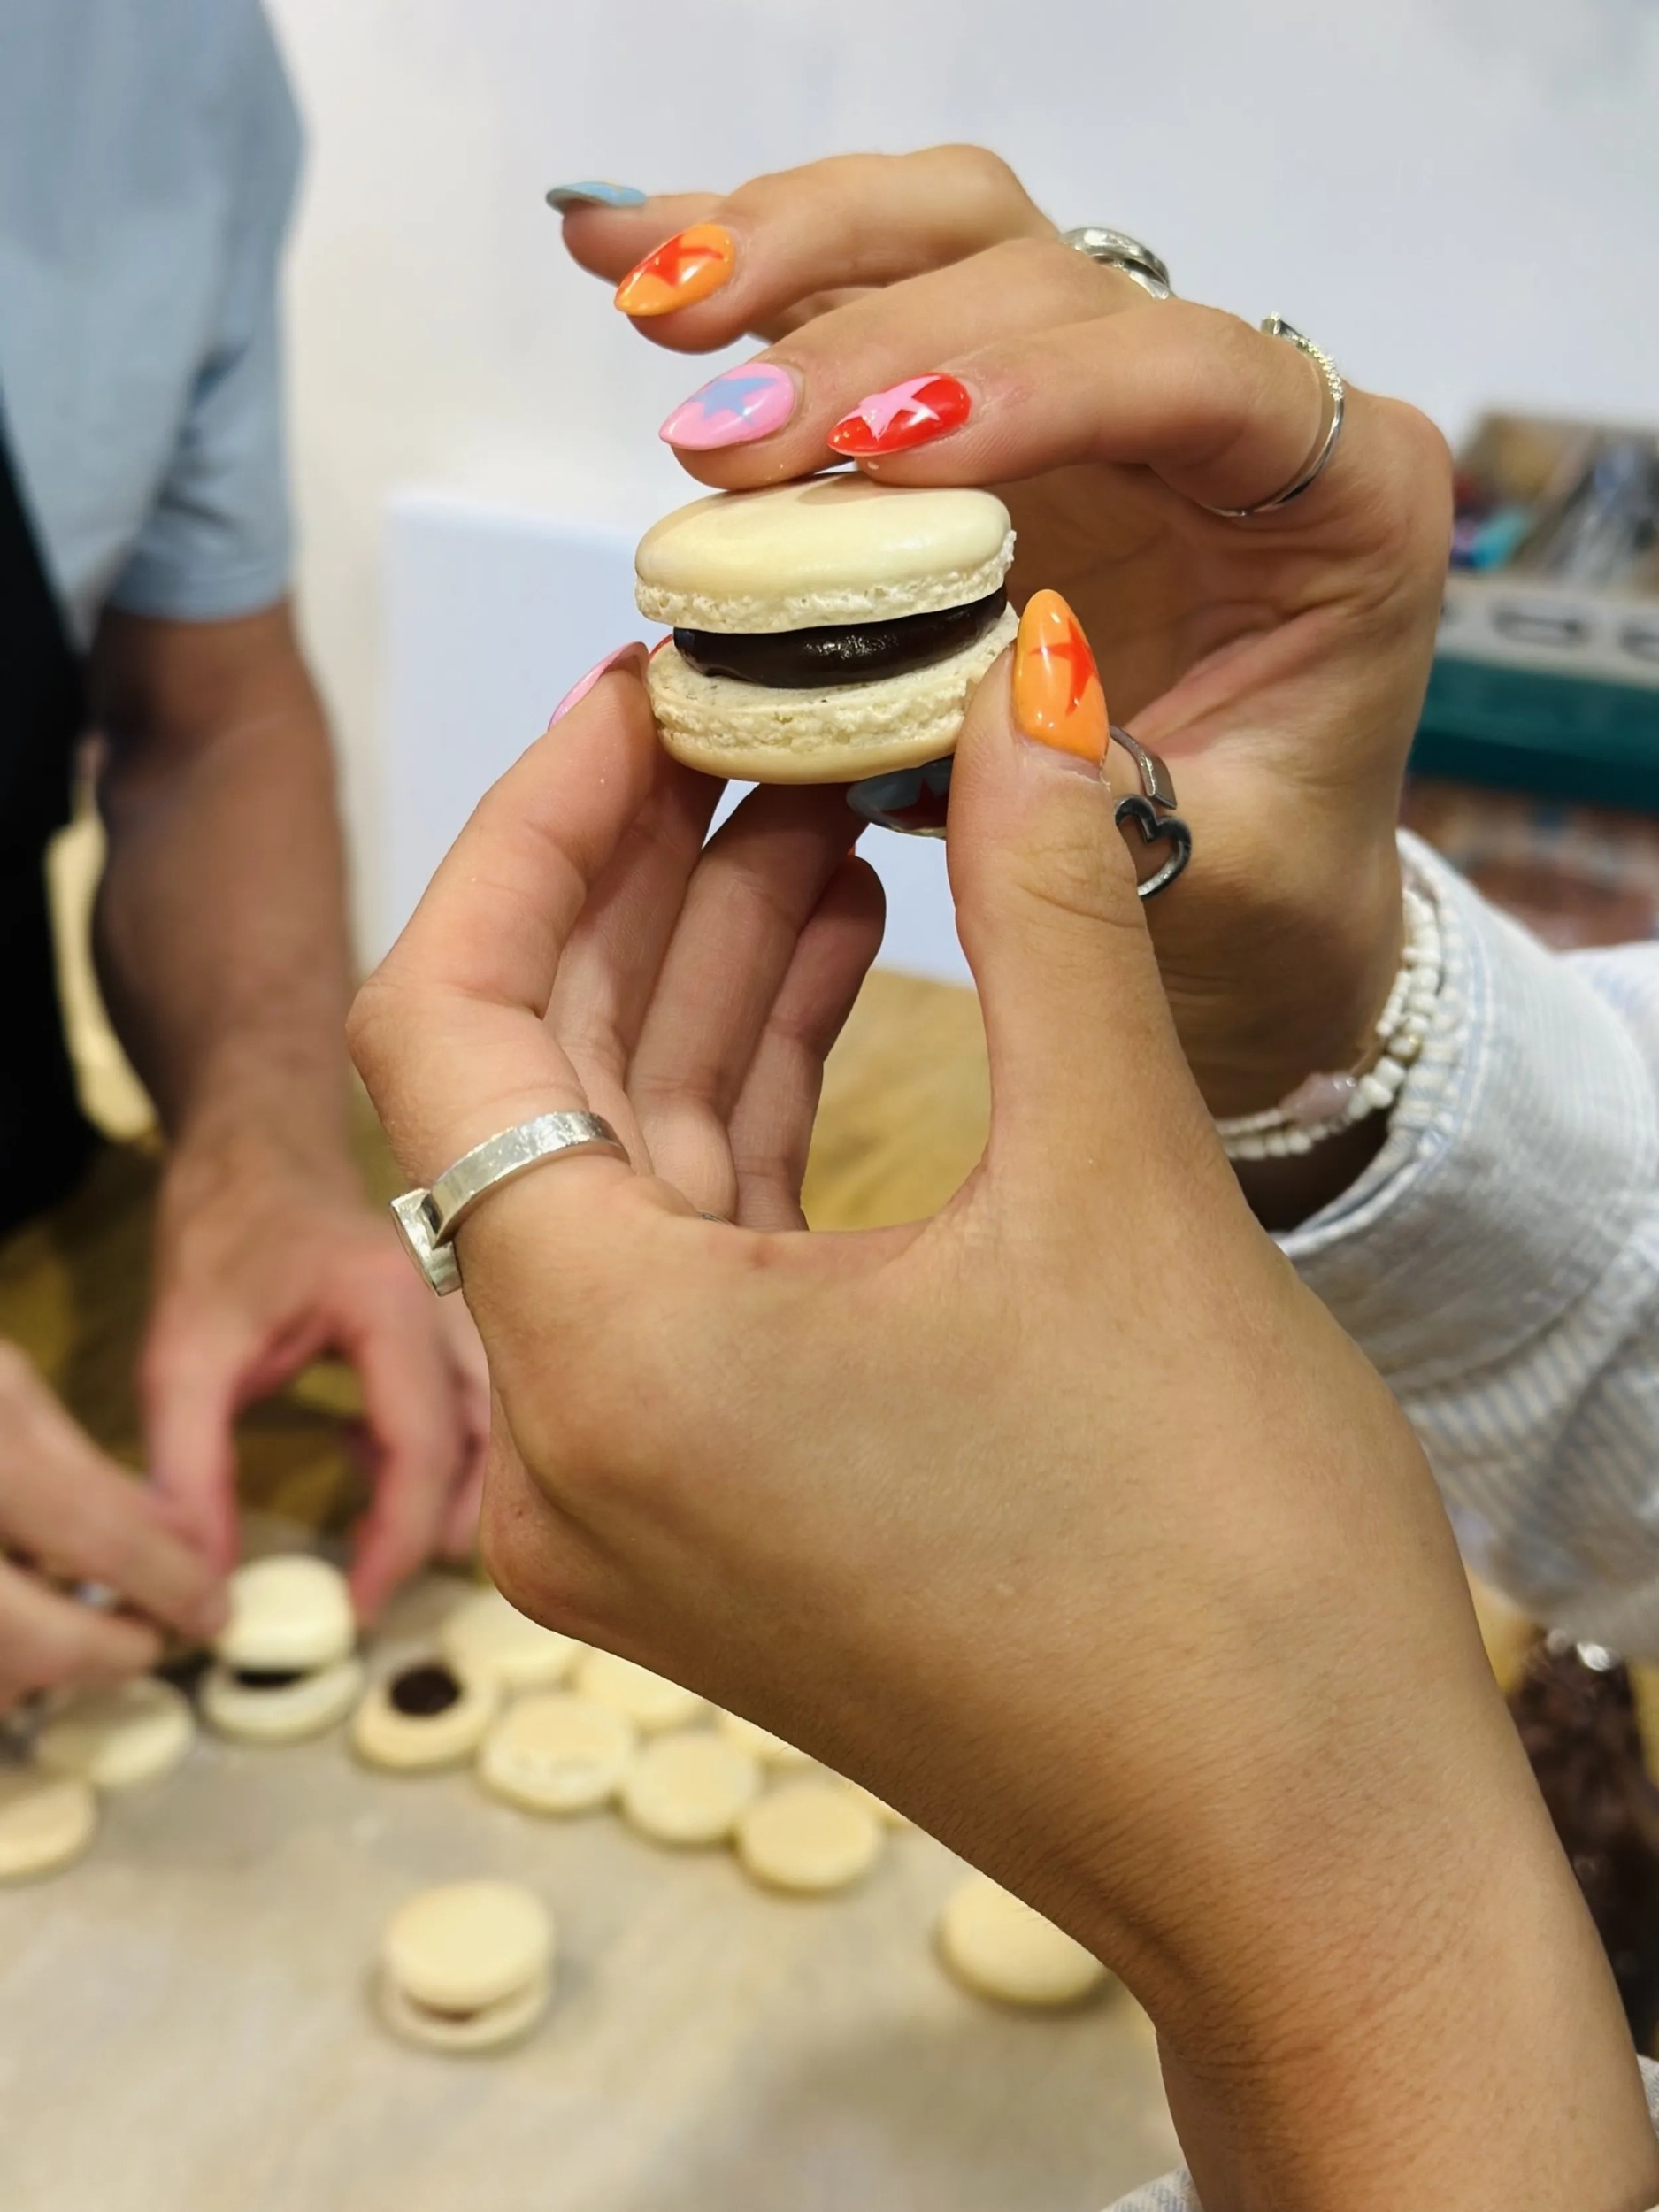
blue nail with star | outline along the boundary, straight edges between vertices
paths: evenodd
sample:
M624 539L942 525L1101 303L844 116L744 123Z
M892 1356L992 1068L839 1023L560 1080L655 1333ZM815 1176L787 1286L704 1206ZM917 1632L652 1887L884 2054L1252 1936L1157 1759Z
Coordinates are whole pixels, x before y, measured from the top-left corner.
M847 803L852 810L873 825L906 834L944 837L953 763L949 757L918 767L866 779L847 788Z
M757 359L719 374L682 403L661 426L659 436L672 446L685 450L703 450L761 439L781 428L795 411L800 394L793 374L774 363Z
M578 182L557 185L546 192L547 203L562 214L571 210L586 206L602 206L609 208L633 208L644 204L649 196L634 187L603 180L585 180Z

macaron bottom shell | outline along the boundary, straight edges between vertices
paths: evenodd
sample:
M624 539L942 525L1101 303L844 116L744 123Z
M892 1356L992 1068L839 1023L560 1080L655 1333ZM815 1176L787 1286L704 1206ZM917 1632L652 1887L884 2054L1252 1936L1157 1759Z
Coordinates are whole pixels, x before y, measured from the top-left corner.
M362 1694L364 1671L356 1657L343 1660L278 1688L251 1688L238 1682L234 1671L221 1665L211 1669L201 1685L200 1707L204 1718L220 1734L237 1740L274 1744L298 1741L320 1734L344 1720Z
M664 748L676 760L700 772L726 778L777 783L836 784L926 764L952 751L976 684L1016 635L1018 618L1009 608L988 632L959 652L918 670L866 684L791 691L703 674L689 666L669 641L655 651L648 666L648 685Z
M465 2055L495 2051L521 2040L535 2028L549 2007L552 1990L551 1974L543 1972L522 1990L471 2013L452 2015L430 2009L415 2000L382 1967L376 1977L376 2003L381 2020L399 2039L420 2048L449 2055Z

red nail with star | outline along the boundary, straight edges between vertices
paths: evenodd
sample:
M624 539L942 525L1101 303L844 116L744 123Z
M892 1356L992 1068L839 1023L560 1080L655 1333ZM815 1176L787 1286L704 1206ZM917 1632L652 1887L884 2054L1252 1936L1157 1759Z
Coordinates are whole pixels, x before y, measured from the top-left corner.
M932 442L962 426L972 411L972 396L960 380L942 373L928 373L868 396L829 432L827 442L833 450L857 458L895 453Z

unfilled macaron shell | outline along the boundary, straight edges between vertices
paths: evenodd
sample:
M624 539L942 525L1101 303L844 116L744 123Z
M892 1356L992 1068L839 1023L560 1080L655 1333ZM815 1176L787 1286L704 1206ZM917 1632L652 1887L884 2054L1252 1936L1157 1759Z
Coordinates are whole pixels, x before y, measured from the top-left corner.
M304 1675L280 1687L254 1688L238 1681L233 1671L222 1665L212 1668L204 1678L199 1694L202 1715L219 1733L249 1742L280 1743L300 1741L325 1732L346 1718L361 1696L363 1683L362 1663L352 1656Z
M716 1726L731 1742L768 1765L781 1768L803 1768L812 1764L811 1756L785 1740L741 1716L722 1709L716 1712Z
M197 1731L189 1702L173 1685L155 1678L140 1678L113 1687L77 1693L52 1709L35 1739L34 1754L38 1763L53 1773L75 1777L105 1791L135 1786L173 1771L189 1754Z
M813 784L848 781L924 764L953 752L974 688L1018 631L1018 617L1007 608L988 632L953 655L914 671L865 683L817 690L777 688L703 673L686 662L671 641L655 650L647 666L648 687L664 748L675 759L703 772L774 782Z
M653 1840L678 1847L707 1847L730 1837L742 1811L759 1795L763 1774L757 1758L710 1730L660 1734L642 1747L623 1778L621 1809L631 1827Z
M608 1803L615 1795L636 1748L637 1734L632 1724L613 1708L575 1693L557 1690L530 1694L508 1709L486 1735L479 1754L478 1778L491 1793L526 1809L556 1814L583 1813Z
M876 1863L884 1843L881 1825L874 1815L836 1780L792 1781L755 1801L742 1815L737 1826L737 1847L742 1865L752 1877L768 1887L804 1893L825 1893L848 1887L863 1878Z
M427 1661L413 1663L371 1686L352 1717L352 1747L365 1763L383 1769L409 1772L428 1770L464 1761L475 1751L499 1709L502 1691L495 1679L469 1672L453 1663ZM453 1701L434 1713L403 1711L396 1700L399 1685L409 1678L422 1679L446 1680L455 1691Z
M773 634L820 626L885 621L972 603L999 588L1015 549L1008 511L994 494L972 488L891 487L857 474L826 474L761 489L713 495L675 511L648 530L636 552L636 603L646 617L667 625L728 633Z
M590 1650L582 1660L575 1674L575 1688L585 1695L610 1707L625 1716L642 1734L683 1726L701 1714L705 1702L699 1695L630 1661L605 1651Z
M439 1632L439 1642L446 1656L462 1670L492 1676L508 1689L546 1687L565 1679L585 1648L580 1642L528 1619L492 1587L484 1587L465 1599L448 1615Z
M1054 2008L1077 2004L1102 1986L1109 1978L1105 1968L1084 1947L1020 1900L986 1877L974 1875L962 1884L948 1901L939 1924L938 1939L941 1955L953 1973L974 1992L1008 2004Z
M26 1768L0 1769L0 1880L25 1879L50 1873L78 1858L90 1843L97 1824L96 1794L87 1781Z
M319 1670L347 1656L356 1641L356 1624L345 1578L327 1562L307 1555L288 1555L250 1562L229 1577L230 1614L215 1646L219 1656L230 1669L263 1671Z

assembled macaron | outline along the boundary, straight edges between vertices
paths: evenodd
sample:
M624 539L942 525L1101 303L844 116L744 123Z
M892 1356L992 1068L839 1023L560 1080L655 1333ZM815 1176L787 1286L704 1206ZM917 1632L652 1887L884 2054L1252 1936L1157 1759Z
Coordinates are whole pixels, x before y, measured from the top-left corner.
M763 489L711 495L665 517L648 532L636 550L636 603L646 616L671 626L674 634L652 654L647 680L664 747L679 761L710 774L762 782L843 783L936 760L953 750L973 687L1018 630L1003 589L1015 540L1002 502L982 489L891 487L858 475L827 474Z
M296 1554L264 1559L239 1568L229 1579L230 1617L216 1644L218 1663L204 1680L200 1703L205 1718L221 1733L250 1741L291 1741L320 1732L345 1717L362 1692L362 1666L355 1655L356 1624L346 1579L327 1561Z
M555 1937L552 1917L534 1893L510 1881L478 1880L449 1885L412 1896L394 1916L381 1939L378 1995L381 2017L401 2039L427 2048L453 2053L480 2052L515 2040L531 2030L545 2009L551 1993Z

